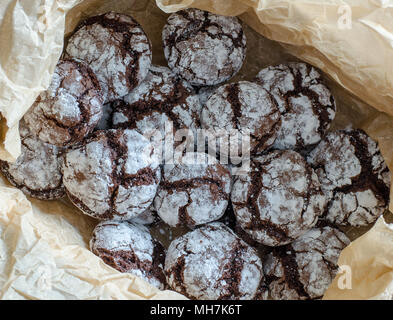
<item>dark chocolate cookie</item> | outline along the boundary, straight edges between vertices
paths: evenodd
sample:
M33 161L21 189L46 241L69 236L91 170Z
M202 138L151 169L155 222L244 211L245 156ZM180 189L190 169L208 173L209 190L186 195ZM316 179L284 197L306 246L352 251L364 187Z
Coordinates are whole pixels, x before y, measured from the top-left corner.
M98 219L128 220L142 214L150 205L154 199L161 176L159 162L155 155L154 149L151 143L136 131L132 130L115 129L104 131L97 131L78 145L74 146L65 153L63 168L63 182L70 200L85 213Z
M240 300L264 298L262 263L256 251L240 239L224 224L215 222L201 227L178 238L170 243L165 261L165 270L168 284L172 289L193 299L210 300L220 300L227 299Z
M246 52L246 38L239 20L235 17L230 17L217 15L196 9L188 9L174 13L169 17L162 34L164 49L164 53L170 68L176 73L180 75L192 85L200 86L213 85L222 83L234 76L240 69L245 58Z
M29 131L22 120L20 123L21 147L21 153L14 164L0 160L0 170L11 184L22 190L26 194L32 197L44 200L48 200L60 198L66 194L63 186L61 169L62 157L61 158L62 149L52 145L43 142Z
M363 130L342 130L328 133L322 141L308 156L308 161L315 169L321 183L321 187L328 197L328 205L324 213L323 217L332 223L342 225L363 226L374 222L387 208L389 203L391 174L381 154L377 144Z
M25 115L24 119L31 132L44 142L59 146L65 146L73 144L82 140L86 135L92 131L102 116L102 111L103 99L99 83L93 72L87 64L83 62L69 59L71 60L60 60L57 65L49 88L40 94L36 101Z
M152 285L162 290L165 288L166 282L164 271L165 253L164 249L160 243L152 238L147 228L127 221L122 222L110 221L105 221L99 223L95 228L90 243L91 251L98 256L107 264L121 272L126 273L130 273L143 279Z
M169 164L164 164L163 169L162 178L154 202L154 207L161 219L168 224L173 227L184 225L191 227L202 224L214 221L222 217L227 207L231 189L231 176L229 170L218 162L215 158L203 153L188 153L181 159L183 163Z
M191 129L193 132L200 127L200 115L201 107L198 97L192 87L165 67L152 66L146 79L134 90L123 99L113 103L112 126L116 128L127 128L134 129L146 136L160 134L164 139L165 131L165 126L169 126L172 121L173 130L186 129Z
M253 239L267 246L278 246L290 243L313 227L317 222L326 205L326 199L321 189L317 176L313 170L306 162L301 155L293 151L276 151L254 159L249 174L241 175L236 178L233 187L231 198L237 221L242 229L248 233Z
M265 257L263 266L270 295L275 300L294 300L317 299L322 297L334 278L338 269L337 261L341 252L351 241L344 234L337 229L326 226L322 228L314 228L309 231L292 243L285 246L274 248L272 252Z
M275 149L292 149L300 152L307 151L319 143L325 134L335 116L336 107L334 99L330 91L324 83L320 74L316 69L311 66L304 63L291 63L275 66L271 66L264 69L257 75L256 82L261 85L272 94L276 101L282 115L282 125L274 145Z
M150 67L152 55L150 42L142 28L132 17L124 14L110 12L105 14L88 18L78 27L76 31L69 40L66 49L66 55L83 60L88 63L97 76L102 88L106 102L121 98L137 87L146 76Z
M240 143L236 145L225 143L220 143L219 148L220 155L229 156L235 156L246 154L259 154L272 146L276 138L281 125L281 115L279 110L275 104L273 97L264 89L260 86L254 83L245 81L228 84L221 86L211 95L202 109L201 118L202 127L211 131L217 140L227 138L229 142L236 141L239 133L248 137L250 146L243 146L240 153Z

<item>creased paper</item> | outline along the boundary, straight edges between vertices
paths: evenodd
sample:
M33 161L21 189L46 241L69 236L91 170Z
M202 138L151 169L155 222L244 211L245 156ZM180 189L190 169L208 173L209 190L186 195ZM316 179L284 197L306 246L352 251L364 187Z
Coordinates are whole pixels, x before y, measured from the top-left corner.
M393 68L393 1L295 0L278 1L266 0L156 0L119 0L115 1L95 0L3 0L0 4L0 159L13 160L19 155L18 122L40 92L49 86L51 75L62 51L63 45L78 23L87 17L111 10L131 14L141 23L153 44L153 63L166 65L162 50L161 31L169 12L191 7L196 7L225 15L239 15L243 21L248 43L247 59L242 69L233 81L252 79L263 66L301 59L311 63L324 71L337 102L338 110L332 129L352 127L365 129L379 144L389 167L393 170ZM134 276L120 273L105 264L88 250L88 242L96 221L84 215L67 200L45 202L28 198L11 186L0 175L0 299L179 299L184 297L171 291L161 292ZM392 297L393 287L392 271L393 231L381 218L372 229L346 228L346 232L353 241L340 257L340 264L350 266L352 273L352 290L340 289L340 273L326 294L326 299L384 299ZM349 7L351 14L351 28L347 28L345 17ZM386 213L386 221L393 222L393 214ZM168 244L168 234L159 236Z
M83 236L90 233L95 223L92 219L87 219L74 207L69 204L58 201L45 202L34 200L30 203L21 191L14 188L4 187L4 181L0 187L0 256L0 299L176 299L182 299L182 295L169 291L160 291L142 280L132 275L120 273L105 264L99 258L89 251L87 246L88 238Z
M336 277L331 286L325 294L324 300L335 299L384 299L393 300L393 253L391 246L387 246L386 243L393 243L393 224L386 224L384 220L380 218L371 230L350 244L342 253L338 263L348 269L343 269Z

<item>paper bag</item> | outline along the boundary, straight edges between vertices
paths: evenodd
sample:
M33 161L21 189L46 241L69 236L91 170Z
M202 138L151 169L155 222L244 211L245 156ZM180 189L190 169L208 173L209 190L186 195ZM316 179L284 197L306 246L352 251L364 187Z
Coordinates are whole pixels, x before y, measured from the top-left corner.
M130 14L140 22L153 43L153 63L166 65L162 50L161 30L169 13L189 7L195 7L226 15L239 15L243 21L248 43L248 56L242 69L233 80L251 80L261 68L268 65L300 59L310 63L324 71L337 102L338 112L332 128L362 127L378 142L389 167L393 169L393 33L393 5L390 1L342 0L321 0L317 1L295 0L183 0L119 0L115 1L93 0L2 0L0 7L0 159L12 161L20 154L18 123L40 92L48 87L55 66L62 52L64 42L80 21L87 17L111 10ZM106 265L88 250L88 240L97 221L84 215L66 199L58 201L41 201L27 198L0 177L0 299L180 299L185 297L171 291L161 292L140 279L129 274L122 274ZM393 229L381 217L373 228L347 228L346 233L354 241L342 253L339 262L343 268L326 294L325 299L390 299L393 292ZM386 213L385 220L393 222L392 214ZM161 240L168 243L170 238L164 234Z

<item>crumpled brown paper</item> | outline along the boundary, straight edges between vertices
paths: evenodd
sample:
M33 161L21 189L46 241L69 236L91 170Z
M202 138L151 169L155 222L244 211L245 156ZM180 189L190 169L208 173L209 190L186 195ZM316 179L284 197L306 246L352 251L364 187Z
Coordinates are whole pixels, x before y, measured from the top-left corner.
M34 200L28 201L20 190L4 186L5 182L1 180L0 196L0 299L183 299L181 295L171 291L160 291L142 280L132 275L120 273L108 266L88 249L88 235L94 227L95 222L91 219L87 219L74 207L68 203L59 201L52 201L46 202Z
M393 115L393 3L381 0L321 0L317 1L295 0L156 0L128 0L106 1L102 0L2 0L0 8L0 159L13 160L19 155L18 122L40 92L48 86L55 65L62 52L63 41L83 18L111 10L131 14L141 23L153 44L153 63L165 65L161 44L161 31L167 16L164 11L171 12L192 6L226 15L237 15L257 32L246 25L245 30L249 44L248 57L242 69L234 80L252 79L261 68L271 64L302 59L320 68L330 77L329 82L338 104L338 113L332 128L361 127L379 142L383 154L391 170L393 169L393 118L387 114ZM20 191L13 188L0 175L0 298L5 299L175 299L184 297L170 291L161 292L134 276L120 273L106 265L88 250L88 241L96 222L81 213L67 200L45 202L25 197ZM351 268L351 289L340 289L340 273L326 294L326 299L340 298L384 299L393 297L393 230L381 218L370 231L354 241L342 253L339 264ZM340 19L350 8L352 13L351 29L340 28L348 21ZM347 228L346 232L353 240L368 229ZM393 221L391 213L384 216L389 221Z
M339 259L339 265L343 267L349 267L338 274L330 287L326 292L324 298L325 300L338 299L380 299L393 300L393 252L392 248L393 238L393 224L387 224L383 218L379 218L371 230L351 243L348 247L344 249Z

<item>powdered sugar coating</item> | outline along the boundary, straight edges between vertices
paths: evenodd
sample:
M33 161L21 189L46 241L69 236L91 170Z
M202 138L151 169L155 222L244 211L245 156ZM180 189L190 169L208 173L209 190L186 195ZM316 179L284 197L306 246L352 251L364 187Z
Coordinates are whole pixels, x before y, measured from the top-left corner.
M243 135L250 135L250 147L241 149L247 151L252 154L258 154L269 148L274 142L281 124L281 115L270 94L260 86L254 83L245 81L228 84L219 87L209 98L202 110L201 117L202 128L212 131L217 139L226 136L231 136L240 133ZM224 155L237 155L240 153L231 149L234 148L227 144L221 144L219 152Z
M63 168L63 182L70 200L85 213L99 219L127 220L133 218L142 213L150 206L156 193L160 178L159 160L155 156L154 148L148 140L134 130L119 130L97 131L81 144L74 147L66 153Z
M245 58L246 52L246 38L238 18L217 15L196 9L187 9L171 14L163 30L162 35L165 56L168 62L169 67L176 73L182 76L192 85L213 85L222 83L234 76L240 69Z
M64 146L76 143L83 139L84 136L91 132L102 116L102 109L103 99L98 81L90 68L84 62L72 60L60 60L57 65L50 85L48 89L40 94L36 101L25 115L24 119L31 132L44 142L59 146Z
M173 289L191 298L204 300L229 299L243 300L258 298L263 280L262 264L255 250L240 239L224 224L215 222L204 226L190 232L175 240L170 244L165 261L165 269L168 285Z
M52 145L43 142L30 132L22 120L20 123L21 147L21 154L13 164L5 161L0 161L0 169L10 183L20 189L26 194L32 197L45 200L57 199L62 197L66 194L62 182L61 165L62 159L61 157L62 149Z
M90 243L91 251L100 257L108 264L121 272L126 272L140 277L161 290L165 288L164 261L164 250L160 244L151 237L149 231L146 227L129 222L103 221L98 224L95 228Z
M309 231L291 244L273 249L272 253L268 254L264 261L264 272L267 278L272 280L268 281L270 295L275 300L291 299L292 300L321 298L326 290L329 286L334 278L338 269L337 261L341 252L351 241L344 234L337 229L326 226L321 228L314 228Z
M117 101L114 105L114 109L112 119L112 123L115 128L132 128L143 134L148 136L151 132L158 132L164 137L165 131L165 127L171 120L174 129L187 129L195 130L200 127L200 117L201 107L198 97L192 87L165 67L151 66L150 70L146 78L140 85L124 98L124 101ZM153 136L158 135L154 133Z
M178 164L165 164L163 167L162 179L154 201L154 207L161 219L172 227L183 225L192 227L219 219L224 213L227 206L230 195L231 187L231 178L229 170L222 165L214 158L206 154L200 153L187 153L182 159L182 163Z
M316 145L323 137L335 116L336 106L330 91L323 82L321 76L317 70L311 66L304 63L290 63L267 67L260 71L256 78L256 82L261 85L273 95L282 114L282 125L274 145L276 149L290 149L301 151L309 149Z
M321 183L322 189L326 194L329 201L324 216L330 222L340 225L365 226L373 222L387 209L389 201L389 193L391 174L381 154L377 144L362 130L341 130L328 133L318 146L308 155L308 162L314 167Z
M96 74L102 88L106 103L124 96L137 86L147 75L151 62L152 55L150 42L140 25L131 17L127 15L110 12L102 15L89 18L80 25L74 35L70 38L65 52L70 56L86 61Z
M275 151L253 160L250 172L246 175L238 176L234 182L231 198L237 221L242 229L255 240L265 245L272 246L280 246L291 242L302 235L315 225L326 204L326 198L321 190L317 175L305 161L302 156L294 151Z

